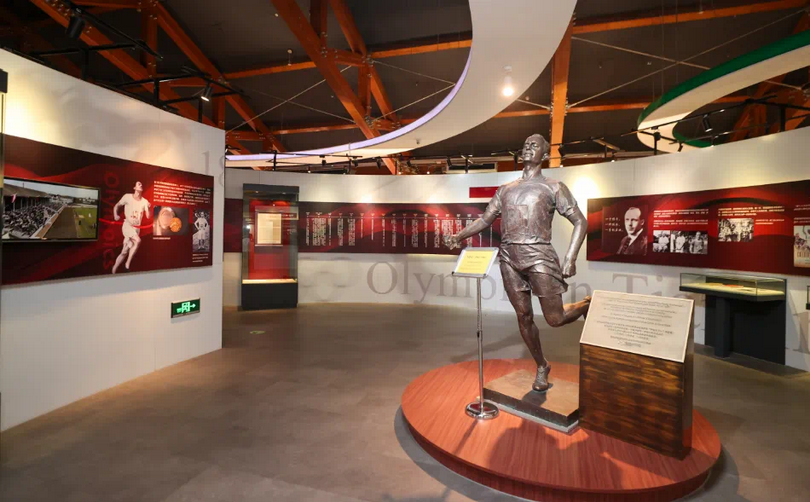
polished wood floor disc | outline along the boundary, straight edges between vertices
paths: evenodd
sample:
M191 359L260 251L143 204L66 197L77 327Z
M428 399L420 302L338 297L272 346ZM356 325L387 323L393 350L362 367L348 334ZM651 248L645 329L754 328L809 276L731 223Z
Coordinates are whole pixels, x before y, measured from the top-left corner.
M478 396L478 362L471 361L438 368L420 376L407 387L402 398L402 411L414 437L427 452L453 471L492 488L533 500L556 501L597 500L601 501L622 500L666 501L674 500L694 491L703 484L720 455L721 447L717 432L699 412L693 412L693 449L682 461L594 432L579 428L568 435L503 412L493 421L476 421L465 414L465 405ZM521 369L533 372L536 368L530 360L486 360L484 367L485 383ZM578 383L579 366L552 362L552 377Z

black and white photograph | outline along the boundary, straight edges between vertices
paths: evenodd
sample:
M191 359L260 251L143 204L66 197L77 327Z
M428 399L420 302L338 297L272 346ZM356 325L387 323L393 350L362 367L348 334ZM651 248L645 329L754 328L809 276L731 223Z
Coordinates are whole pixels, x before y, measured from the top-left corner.
M704 255L708 254L708 233L699 231L683 231L676 230L671 231L670 242L670 252L674 253L689 254Z
M752 242L754 235L754 218L731 218L729 219L719 219L718 224L718 242Z
M210 228L210 211L199 209L194 211L194 220L193 225L196 230L192 237L192 248L194 252L210 252L211 241Z
M671 231L667 230L654 230L653 233L653 243L652 248L655 253L670 253Z

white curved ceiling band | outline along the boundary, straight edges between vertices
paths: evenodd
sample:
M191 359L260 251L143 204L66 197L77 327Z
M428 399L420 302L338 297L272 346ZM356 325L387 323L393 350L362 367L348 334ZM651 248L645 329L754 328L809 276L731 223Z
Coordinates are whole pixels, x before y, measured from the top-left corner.
M722 97L758 83L807 66L810 62L810 31L805 31L741 56L704 72L697 76L680 84L643 110L638 121L638 129L642 130L657 126L662 138L673 138L682 142L684 150L709 145L698 141L692 141L677 134L674 130L676 124L666 124L686 117L698 109ZM658 143L658 151L677 152L681 144L661 139ZM654 138L648 134L638 133L638 139L647 146L654 148Z
M418 120L395 131L360 142L301 152L278 154L277 158L280 163L320 164L320 156L325 156L326 162L346 162L346 154L365 158L390 155L429 145L455 136L479 125L496 115L518 97L537 79L553 56L571 19L576 0L470 0L473 35L468 61L459 81L440 104ZM226 155L226 167L267 167L274 154L254 155ZM511 97L504 97L501 92L504 80L506 66L510 66L515 94Z

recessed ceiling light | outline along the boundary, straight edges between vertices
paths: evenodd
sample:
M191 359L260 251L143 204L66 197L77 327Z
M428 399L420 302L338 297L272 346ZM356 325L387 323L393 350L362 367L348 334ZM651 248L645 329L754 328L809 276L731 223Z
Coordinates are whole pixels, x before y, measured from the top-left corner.
M513 85L511 74L511 70L512 70L511 66L505 66L504 69L506 73L502 90L502 94L507 97L509 97L513 95L515 91Z

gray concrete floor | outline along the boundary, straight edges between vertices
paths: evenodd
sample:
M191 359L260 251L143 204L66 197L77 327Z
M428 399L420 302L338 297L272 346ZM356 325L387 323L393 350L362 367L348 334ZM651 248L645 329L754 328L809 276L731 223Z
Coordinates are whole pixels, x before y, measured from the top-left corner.
M519 500L466 480L441 466L419 448L404 427L399 407L401 393L411 380L434 367L476 358L475 311L415 305L306 305L292 311L250 312L225 311L224 349L131 381L9 430L0 436L0 501L132 501L136 502L233 501L439 502ZM704 489L688 500L737 501L810 501L810 437L807 418L810 408L810 376L806 374L773 374L698 355L695 367L695 407L716 426L724 446L722 458ZM491 358L528 357L511 314L488 314L485 319L486 355ZM577 364L580 322L566 328L544 329L541 335L549 359Z

